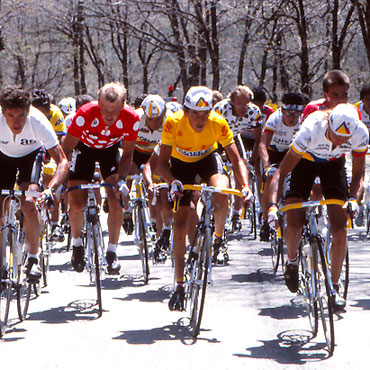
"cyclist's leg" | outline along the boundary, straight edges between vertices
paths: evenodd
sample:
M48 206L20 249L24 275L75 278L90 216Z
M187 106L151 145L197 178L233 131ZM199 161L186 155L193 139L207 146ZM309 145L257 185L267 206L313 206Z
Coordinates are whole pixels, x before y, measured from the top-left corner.
M187 205L181 205L177 211L174 216L174 225L173 223L174 231L173 249L175 264L175 272L177 285L175 291L172 296L169 302L169 308L172 312L172 310L180 311L184 310L184 299L185 295L184 286L185 281L184 280L185 255L186 249L186 242L187 226L189 218L190 211L190 207Z
M29 278L35 281L39 280L41 276L41 270L39 266L38 255L39 249L40 227L40 216L36 204L36 199L32 197L27 197L21 201L21 208L24 215L24 221L23 225L25 233L25 238L28 251L28 258L26 268L26 273ZM20 162L19 167L18 183L21 190L40 191L42 179L41 177L42 173L41 169L43 153L37 150L22 158Z

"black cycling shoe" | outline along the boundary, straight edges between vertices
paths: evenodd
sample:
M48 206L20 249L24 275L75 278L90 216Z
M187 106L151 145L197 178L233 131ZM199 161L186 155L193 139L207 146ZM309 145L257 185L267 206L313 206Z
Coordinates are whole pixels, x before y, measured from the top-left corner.
M121 266L118 260L116 253L114 252L107 251L106 253L107 269L108 274L112 275L116 275L120 273L120 270Z
M29 282L36 283L40 280L41 276L41 270L37 259L33 257L29 257L26 264L25 269L26 276Z
M214 241L213 247L213 251L212 262L215 264L221 265L225 265L227 264L229 260L229 256L227 250L227 248L225 242L222 238L216 238Z
M153 252L153 256L155 264L156 263L165 263L167 256L165 252L160 248L159 248L156 246Z
M170 246L170 240L171 230L167 229L165 229L161 231L161 234L156 243L156 247L163 250L168 250Z
M339 285L333 283L334 293L331 297L331 303L333 310L334 313L338 313L345 312L346 302L346 300L342 297L340 296L339 291Z
M239 232L241 230L242 226L241 219L240 221L240 216L238 214L234 214L232 217L231 221L232 223L232 231L235 232Z
M107 251L106 254L107 268L108 274L114 275L115 274L119 274L121 266L118 260L116 253L114 252Z
M65 238L62 229L59 225L53 225L52 228L51 233L51 237L53 241L58 242L63 242Z
M185 293L184 288L182 285L178 285L175 292L173 294L168 304L170 312L171 311L184 311L185 309L184 305Z
M260 241L268 242L270 239L271 229L267 222L265 221L264 221L261 227L260 232Z
M124 230L127 235L132 235L134 228L132 217L132 214L129 212L125 212L124 215L124 217L122 225Z
M292 293L296 293L298 290L299 285L298 270L298 265L288 264L287 262L286 267L286 268L284 273L285 283L288 288Z
M85 264L84 253L84 248L83 246L77 247L73 246L73 249L71 261L72 266L76 272L80 272L79 273L83 271L86 263Z

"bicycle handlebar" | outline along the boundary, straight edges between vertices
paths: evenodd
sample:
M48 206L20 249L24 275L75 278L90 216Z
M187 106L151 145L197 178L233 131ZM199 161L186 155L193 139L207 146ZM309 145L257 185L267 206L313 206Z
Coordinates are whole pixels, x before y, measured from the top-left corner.
M95 189L103 187L110 188L115 188L115 186L114 184L106 183L100 183L98 184L81 184L72 186L67 188L67 192L75 190L82 190L91 189Z

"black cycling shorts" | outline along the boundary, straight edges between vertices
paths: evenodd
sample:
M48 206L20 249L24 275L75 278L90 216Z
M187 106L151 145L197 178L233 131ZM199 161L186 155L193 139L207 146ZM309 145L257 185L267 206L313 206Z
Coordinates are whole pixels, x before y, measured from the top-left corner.
M137 151L139 150L134 150L133 155L133 161L140 170L140 168L141 166L146 164L148 161L152 153L148 153Z
M345 156L331 161L320 163L310 161L305 159L301 159L291 173L290 185L289 183L285 198L294 197L302 198L304 200L308 200L311 192L312 186L316 177L320 178L322 190L325 199L333 199L348 200L348 186L346 177L345 160Z
M95 170L95 162L99 163L102 176L104 180L111 175L117 173L120 159L120 154L118 150L119 146L119 142L108 148L102 149L98 149L90 148L81 142L80 141L74 150L73 150L69 174L69 180L84 180L90 182L93 178Z
M197 183L197 177L199 176L203 182L208 183L211 176L218 173L228 175L223 164L220 154L216 152L212 152L211 154L199 161L195 162L185 162L175 158L171 157L171 172L174 177L179 180L184 184L192 184ZM180 198L180 205L189 206L190 204L192 191L184 191L184 195Z
M16 180L20 186L24 182L29 182L42 186L43 172L43 161L45 154L44 149L38 149L25 156L17 158L15 157L8 157L0 151L0 166L2 174L0 177L0 189L13 189L16 182Z

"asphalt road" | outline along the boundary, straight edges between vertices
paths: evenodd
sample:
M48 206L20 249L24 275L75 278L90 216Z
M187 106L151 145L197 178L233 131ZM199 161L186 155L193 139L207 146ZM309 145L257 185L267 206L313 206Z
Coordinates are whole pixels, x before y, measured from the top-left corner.
M132 243L132 238L123 234L118 253L122 267L120 277L105 276L103 283L103 316L98 318L95 302L95 288L89 286L88 273L75 273L70 266L70 252L65 252L64 243L57 244L53 250L48 287L44 288L40 297L31 301L28 319L21 323L16 318L16 306L13 302L11 314L11 326L0 342L1 362L15 369L74 369L78 368L99 369L105 368L114 369L130 368L141 369L198 369L202 368L223 369L335 369L339 368L356 369L369 369L368 352L370 345L370 241L363 237L364 227L350 232L350 285L346 313L335 318L336 347L333 356L328 358L322 331L316 338L310 338L309 325L300 296L290 293L284 285L281 268L275 276L272 271L269 244L253 240L242 234L230 242L229 247L231 260L227 266L213 268L214 285L208 289L201 333L196 341L189 334L187 313L170 312L167 305L173 286L173 271L169 260L163 265L152 265L149 284L144 286L141 274L141 265L136 248Z

